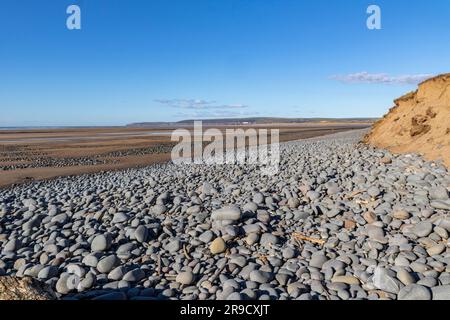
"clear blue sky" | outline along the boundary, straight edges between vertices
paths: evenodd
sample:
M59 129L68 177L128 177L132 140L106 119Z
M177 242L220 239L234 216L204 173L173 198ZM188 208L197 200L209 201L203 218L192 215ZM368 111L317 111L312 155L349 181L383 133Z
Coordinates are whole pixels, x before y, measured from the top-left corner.
M371 0L114 0L2 0L0 4L0 126L69 125L118 125L139 121L167 121L198 117L252 116L325 117L374 117L383 115L392 105L392 99L415 88L414 79L418 75L450 72L450 0ZM371 4L380 5L382 12L382 30L368 30L366 26L366 9ZM82 29L70 31L66 27L66 9L72 3L81 7Z

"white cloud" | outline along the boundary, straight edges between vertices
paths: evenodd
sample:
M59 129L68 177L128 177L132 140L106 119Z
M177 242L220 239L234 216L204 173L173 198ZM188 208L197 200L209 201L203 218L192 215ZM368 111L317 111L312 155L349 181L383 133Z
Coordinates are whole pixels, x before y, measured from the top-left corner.
M373 74L366 72L361 72L345 75L334 75L329 78L335 80L345 83L354 83L377 84L390 84L401 85L418 84L434 76L431 74L401 75L397 76L391 76L387 74L383 73Z
M172 108L185 109L197 110L220 109L243 109L248 107L246 105L238 104L217 104L216 101L210 101L198 99L159 99L154 101Z
M257 116L258 112L241 111L235 110L219 110L215 109L213 110L209 110L199 111L195 110L191 112L180 112L175 115L176 117L186 119L190 118L191 119L198 119L221 118L232 118L236 117Z

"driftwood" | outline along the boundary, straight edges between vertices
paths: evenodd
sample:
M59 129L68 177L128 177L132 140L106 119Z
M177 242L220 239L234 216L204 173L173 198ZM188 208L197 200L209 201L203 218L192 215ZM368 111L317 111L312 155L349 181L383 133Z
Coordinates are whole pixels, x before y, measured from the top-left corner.
M358 195L364 192L365 191L367 190L357 190L346 196L345 195L345 199L349 199L348 200L352 199Z
M322 239L320 239L309 237L300 233L293 233L293 235L294 239L299 240L306 241L317 244L322 245L324 245L326 241Z
M192 259L189 254L189 253L185 244L183 246L183 252L187 260L191 260Z

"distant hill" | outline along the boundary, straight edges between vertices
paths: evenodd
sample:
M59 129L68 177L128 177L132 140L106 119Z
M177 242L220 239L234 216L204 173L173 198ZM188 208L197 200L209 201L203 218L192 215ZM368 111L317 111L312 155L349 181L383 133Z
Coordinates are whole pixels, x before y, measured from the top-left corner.
M248 118L232 118L210 119L197 119L202 121L204 125L234 125L257 124L284 123L306 123L329 122L345 122L360 123L375 122L378 118L288 118L266 117L250 117ZM144 122L127 124L127 127L162 127L166 126L168 127L176 125L192 125L195 119L189 119L176 122Z

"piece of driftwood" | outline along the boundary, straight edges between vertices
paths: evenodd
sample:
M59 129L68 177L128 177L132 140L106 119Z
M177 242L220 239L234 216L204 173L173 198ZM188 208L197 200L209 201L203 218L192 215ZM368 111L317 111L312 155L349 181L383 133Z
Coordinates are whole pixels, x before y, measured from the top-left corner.
M307 241L313 243L321 245L324 245L326 241L322 239L320 239L309 237L300 233L293 233L293 235L294 239L299 240Z
M192 259L189 254L187 248L185 244L183 246L183 251L184 255L186 258L186 259L190 260Z
M366 190L357 190L346 196L345 195L345 199L349 199L349 200L364 192Z

